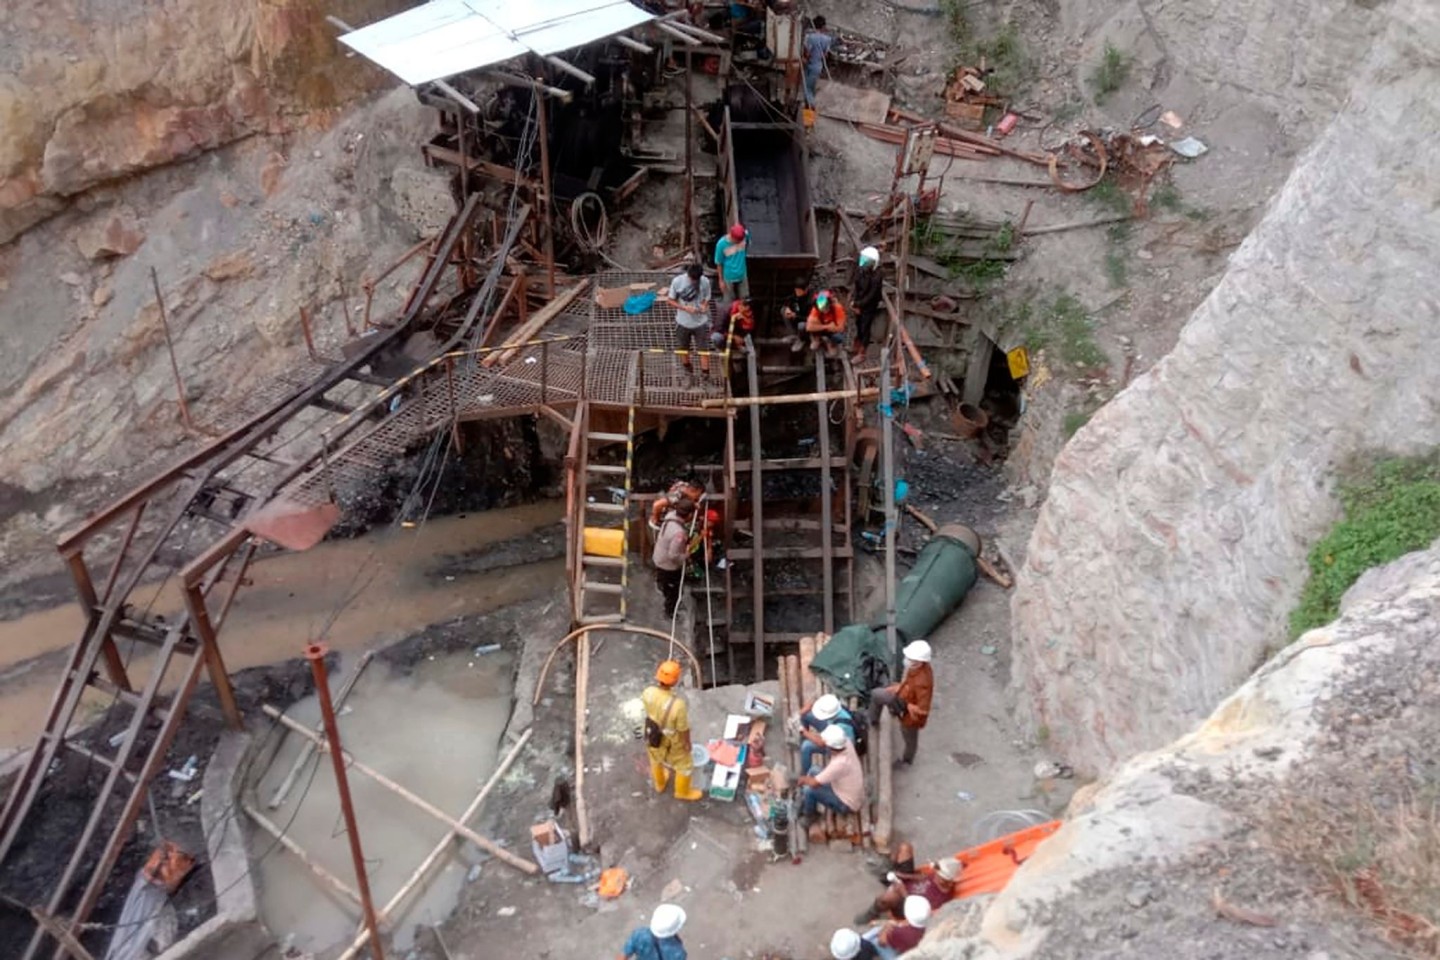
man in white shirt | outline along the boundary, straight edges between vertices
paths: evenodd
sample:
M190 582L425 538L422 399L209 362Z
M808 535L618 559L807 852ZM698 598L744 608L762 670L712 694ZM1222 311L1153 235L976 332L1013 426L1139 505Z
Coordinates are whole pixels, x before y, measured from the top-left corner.
M682 364L688 372L694 373L690 351L706 348L711 323L710 312L711 285L699 263L691 263L684 272L673 279L668 290L667 298L676 308L676 335L677 349L683 351Z
M826 766L815 776L804 775L798 778L798 784L804 787L802 798L802 824L807 829L822 806L842 815L858 811L865 798L863 767L853 744L839 725L833 723L822 730L821 736L828 751Z

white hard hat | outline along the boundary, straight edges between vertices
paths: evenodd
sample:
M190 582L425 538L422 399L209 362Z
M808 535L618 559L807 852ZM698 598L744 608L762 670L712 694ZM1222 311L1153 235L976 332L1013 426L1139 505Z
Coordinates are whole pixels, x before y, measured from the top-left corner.
M654 911L650 925L650 932L658 938L662 939L675 936L679 933L687 919L686 912L678 905L667 903L661 903Z
M832 724L821 730L821 737L826 747L833 750L839 750L843 748L848 738L842 728L836 724Z
M902 651L904 658L913 661L921 663L930 663L932 658L932 649L929 643L923 640L916 640L905 646Z
M924 896L916 895L906 896L903 910L906 921L913 927L924 927L929 918L931 911L930 903Z
M878 264L880 259L879 251L874 246L867 246L860 251L859 258L862 262L867 261Z
M852 960L859 955L861 947L861 938L856 932L848 928L842 928L835 931L830 942L831 957L835 960Z
M955 881L962 871L962 864L957 858L949 857L941 860L936 864L937 872L942 879Z
M841 705L838 697L832 694L824 694L815 701L811 711L817 720L827 721L837 716L841 709Z

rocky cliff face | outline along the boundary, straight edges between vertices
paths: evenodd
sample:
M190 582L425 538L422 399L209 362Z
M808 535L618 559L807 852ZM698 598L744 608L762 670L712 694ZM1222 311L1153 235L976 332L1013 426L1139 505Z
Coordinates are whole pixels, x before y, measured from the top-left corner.
M400 0L357 0L335 6L303 0L172 0L143 4L19 1L0 20L0 232L0 474L0 578L9 583L56 569L50 544L56 531L226 424L263 408L268 393L307 376L299 314L308 309L320 353L333 356L347 336L361 331L363 277L376 275L422 237L438 233L455 208L445 173L425 168L418 148L433 132L435 117L404 87L378 97L364 92L395 81L341 54L324 12L364 24L405 3ZM198 430L182 430L165 337L150 270L157 272L184 389ZM386 320L421 269L414 263L394 273L374 290L373 319Z
M1366 575L1346 596L1340 620L1288 646L1191 732L1162 750L1132 758L1105 781L1076 796L1066 824L1023 865L1005 891L993 898L957 902L938 915L920 948L908 955L916 960L998 960L1165 956L1183 960L1225 957L1394 957L1397 945L1423 946L1434 903L1416 889L1432 890L1440 836L1414 800L1432 789L1440 753L1440 653L1434 626L1440 616L1440 543Z
M1097 414L1057 458L1013 602L1016 649L1014 686L1020 708L1058 751L1083 770L1105 770L1127 755L1158 746L1190 727L1256 668L1277 641L1304 576L1306 551L1337 515L1329 480L1338 464L1363 451L1417 452L1440 442L1440 355L1433 343L1440 307L1433 280L1434 251L1440 247L1440 158L1430 142L1440 123L1440 9L1416 0L1384 7L1395 23L1358 78L1347 106L1300 162L1260 225L1233 256L1227 274L1188 323L1175 350Z
M329 13L363 24L407 5L399 0L349 0L336 4L307 0L241 0L230 4L206 0L155 0L141 4L112 0L11 0L0 23L0 191L0 244L65 207L66 200L94 186L194 155L256 132L275 131L315 119L314 111L337 107L386 80L360 59L347 60L334 42L336 30L323 19Z

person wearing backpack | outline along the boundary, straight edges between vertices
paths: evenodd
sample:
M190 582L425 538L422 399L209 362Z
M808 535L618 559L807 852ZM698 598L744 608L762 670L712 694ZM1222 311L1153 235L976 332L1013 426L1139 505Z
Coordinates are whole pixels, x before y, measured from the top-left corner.
M677 905L662 902L654 911L649 926L634 929L623 946L622 960L686 960L687 952L679 934L687 919L686 911Z
M673 507L664 517L655 536L655 543L652 556L657 586L661 593L666 618L673 618L679 602L685 567L689 553L690 525L696 511L696 505L691 501L682 497L676 500Z
M826 750L822 736L823 730L832 724L838 726L852 744L856 739L855 718L843 708L838 697L832 694L824 694L805 707L800 716L800 774L809 774L816 754L824 755Z
M647 686L641 697L646 715L644 734L654 788L657 793L665 791L670 772L674 771L674 794L677 799L692 801L702 799L704 792L691 787L693 769L692 744L687 704L675 688L681 679L683 669L676 660L666 660L660 664L655 673L655 685Z

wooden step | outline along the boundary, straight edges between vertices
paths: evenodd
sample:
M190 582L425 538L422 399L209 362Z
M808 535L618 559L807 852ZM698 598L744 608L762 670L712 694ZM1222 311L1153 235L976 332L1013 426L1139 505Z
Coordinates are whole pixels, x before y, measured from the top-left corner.
M822 547L772 547L768 546L763 548L764 560L805 559L823 559L825 555ZM754 561L754 550L750 548L732 548L727 555L732 561ZM831 551L831 559L850 559L853 555L853 548L848 544L836 544Z
M627 434L598 432L590 432L586 434L587 440L601 442L626 442L630 439Z
M585 554L581 559L582 564L588 566L608 568L622 568L626 565L623 558L603 556Z
M89 761L111 770L116 766L113 758L104 756L81 745L67 740L62 741L64 747ZM137 779L137 775L121 767L119 774L133 784Z
M623 623L625 618L616 612L612 614L582 614L578 619L582 625L603 624L612 624Z
M617 466L594 464L587 464L586 469L588 472L602 474L623 476L627 472L625 467L621 466Z
M813 633L802 634L798 633L773 633L767 631L764 635L764 643L768 646L774 645L797 644L802 636L813 636ZM753 645L753 631L742 632L738 633L732 630L729 635L729 641L733 644Z
M761 471L787 470L794 469L819 469L825 465L825 458L810 458L769 459L761 461ZM734 465L736 472L751 471L754 462L750 460L737 460ZM839 469L846 467L846 459L842 456L831 456L830 461L831 469Z
M626 511L626 505L601 502L598 501L593 503L587 502L584 507L588 511L593 511L598 513L619 514L624 514Z
M624 593L624 586L618 584L587 580L582 582L582 592L590 593L620 595Z

